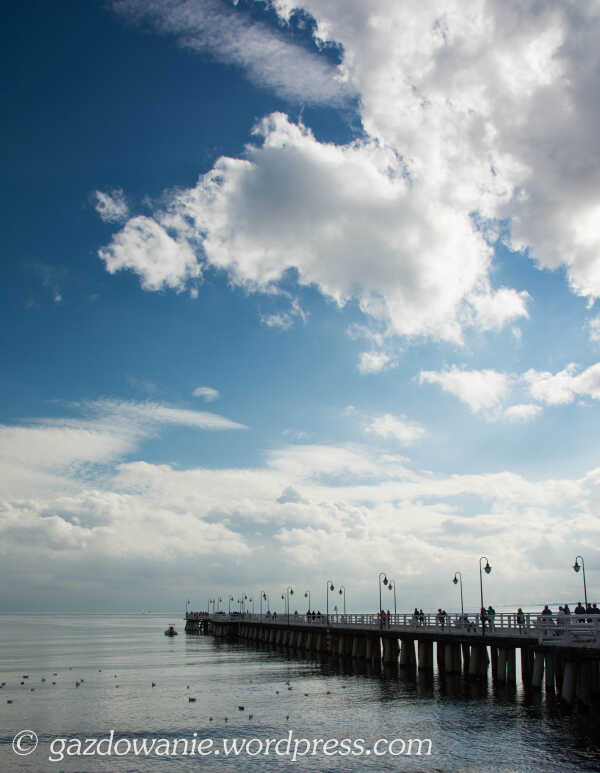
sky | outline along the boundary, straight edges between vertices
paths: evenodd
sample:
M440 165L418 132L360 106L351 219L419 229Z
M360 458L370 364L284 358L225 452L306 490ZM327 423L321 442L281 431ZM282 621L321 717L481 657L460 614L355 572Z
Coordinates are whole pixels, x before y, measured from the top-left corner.
M340 605L343 586L349 611L377 611L379 571L394 579L398 610L459 608L453 573L462 572L466 608L479 609L479 557L487 556L493 571L484 579L485 601L500 609L580 600L583 577L571 569L576 556L584 556L589 600L600 600L600 412L600 49L600 4L595 0L369 0L193 0L119 0L45 3L32 1L7 8L3 47L2 211L4 215L0 308L0 611L130 611L205 608L209 599L269 598L275 610L286 587L295 588L294 606L325 609L327 580L336 586L329 605Z

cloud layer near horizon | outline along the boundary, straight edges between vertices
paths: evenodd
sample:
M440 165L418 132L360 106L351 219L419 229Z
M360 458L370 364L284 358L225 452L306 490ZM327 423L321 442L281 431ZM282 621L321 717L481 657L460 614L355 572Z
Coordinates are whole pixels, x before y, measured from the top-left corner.
M183 581L232 589L242 580L275 591L284 576L298 585L332 572L352 584L353 605L369 608L374 567L390 567L405 589L400 604L434 606L436 598L452 600L451 592L444 590L455 566L467 567L478 550L490 552L491 539L498 585L494 597L505 600L520 589L522 563L530 566L528 601L548 593L574 595L562 578L574 545L584 546L590 568L600 557L596 545L600 528L595 513L600 494L600 471L592 470L581 478L532 480L510 471L468 475L435 475L386 450L359 444L290 444L267 452L263 466L216 469L200 467L185 470L144 461L139 449L149 431L158 432L161 423L175 421L193 428L214 429L228 420L198 419L196 412L167 407L95 404L97 419L58 420L0 430L0 451L21 441L20 468L29 472L25 478L15 475L15 456L0 452L0 476L10 483L0 504L0 551L4 565L30 603L56 605L65 591L74 607L90 605L90 587L81 581L82 560L91 568L106 605L148 603L147 573L161 586L166 572L165 599L172 598ZM423 429L386 415L372 421L370 434L393 435L403 444L407 430L417 436ZM0 598L3 607L10 607L10 589L6 588ZM103 474L88 475L103 464ZM56 445L60 453L53 456L49 449Z

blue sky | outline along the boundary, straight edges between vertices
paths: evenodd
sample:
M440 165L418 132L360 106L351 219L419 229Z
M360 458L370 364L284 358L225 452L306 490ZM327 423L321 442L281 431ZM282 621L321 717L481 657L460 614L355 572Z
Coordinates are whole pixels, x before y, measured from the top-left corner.
M328 576L347 587L349 607L368 610L377 606L377 572L382 568L397 580L400 607L455 607L454 571L464 572L466 604L478 607L477 558L486 553L494 567L488 590L496 606L578 599L581 582L570 568L577 553L585 556L591 595L598 595L598 448L600 377L598 138L598 13L593 3L434 2L425 7L381 1L308 0L299 12L287 1L119 0L105 3L36 4L10 9L4 38L4 251L1 302L0 522L3 578L0 606L4 610L172 608L209 597L307 585L318 600Z

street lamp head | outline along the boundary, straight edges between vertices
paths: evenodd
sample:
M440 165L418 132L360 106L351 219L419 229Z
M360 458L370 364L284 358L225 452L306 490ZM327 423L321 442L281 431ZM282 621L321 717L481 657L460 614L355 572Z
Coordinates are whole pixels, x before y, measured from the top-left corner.
M294 591L292 587L290 590L290 594L293 595L294 593Z
M492 568L488 561L485 566L484 568L484 572L485 570L486 574L490 574L492 570Z
M330 588L331 592L332 591L334 590L334 586L333 583L331 583Z
M384 576L383 584L386 585L388 585L388 580L387 576Z
M308 591L304 593L304 597L307 598L308 598Z
M576 560L573 566L573 570L576 572L579 572L580 570L580 565Z
M342 595L343 592L342 589L339 589L339 595Z
M456 585L458 584L458 580L456 576L453 579L452 583Z

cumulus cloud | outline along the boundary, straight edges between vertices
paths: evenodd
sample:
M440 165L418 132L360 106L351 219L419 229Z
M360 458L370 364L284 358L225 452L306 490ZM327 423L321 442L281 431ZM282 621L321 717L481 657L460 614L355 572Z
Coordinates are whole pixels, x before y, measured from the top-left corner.
M576 364L571 363L562 370L554 374L546 371L541 372L533 369L529 370L522 376L528 385L532 397L541 402L550 405L567 404L572 402L578 396L588 396L594 399L600 399L600 363L595 364L579 372Z
M411 421L407 417L403 416L398 417L388 413L381 415L372 417L366 427L366 431L377 435L384 438L391 438L397 440L403 445L408 446L425 437L426 433L425 428L417 422Z
M153 219L143 216L136 216L128 221L122 230L113 237L109 246L100 249L98 255L105 263L107 271L112 274L124 269L130 269L140 276L143 289L160 290L166 287L182 291L190 280L198 279L202 274L194 250L188 241L172 237L164 228Z
M108 193L97 190L93 195L95 210L104 222L115 223L121 222L127 219L129 212L129 208L122 189L116 189Z
M504 219L510 228L506 240L511 249L528 250L539 266L549 268L565 267L571 287L579 294L591 298L600 296L600 236L596 225L600 208L600 164L589 160L598 158L598 122L600 103L595 97L600 54L597 44L600 27L600 12L594 0L571 3L525 3L500 0L430 2L415 7L389 0L305 0L302 4L317 20L317 36L342 43L348 78L361 95L361 116L368 133L398 150L405 160L412 180L427 186L434 201L453 204L461 211L477 211L482 218ZM292 0L276 0L276 6L285 19L294 11Z
M211 387L205 386L201 386L196 388L193 392L193 396L201 398L206 402L210 402L214 401L219 398L219 391Z
M506 374L491 369L481 370L463 370L454 366L450 369L445 371L420 371L419 380L421 384L426 383L439 384L443 390L455 396L469 407L473 413L496 410L507 397L510 390L510 377Z
M511 421L527 421L531 420L540 414L542 410L542 407L533 403L525 403L523 404L515 404L505 409L504 416Z
M113 5L124 17L147 21L189 45L242 65L253 79L302 101L336 101L341 93L356 91L365 136L341 148L322 143L278 113L260 122L255 131L264 144L249 148L245 159L224 158L192 189L174 197L169 217L157 212L154 219L133 219L101 254L111 272L124 267L139 272L146 289L180 288L200 270L191 252L200 250L206 263L226 270L233 281L257 290L277 282L289 267L297 270L302 284L313 284L341 305L353 297L368 317L384 322L390 332L411 338L422 336L460 342L466 325L491 330L528 315L528 294L520 289L491 286L492 246L499 237L513 250L527 251L540 268L564 267L572 290L591 300L600 296L600 238L596 225L600 211L600 165L589 161L598 157L596 81L600 16L596 2L529 4L499 0L433 2L414 7L391 0L305 0L301 6L314 17L316 42L341 44L344 63L333 69L324 58L296 46L282 33L251 19L245 11L208 0L200 7L185 0L161 1L120 0ZM290 0L275 0L272 6L287 24L297 8ZM266 322L286 328L287 317L273 315Z
M227 272L232 282L252 291L271 291L290 269L295 269L301 285L313 285L340 306L356 298L363 313L395 334L461 341L463 325L472 324L487 328L526 314L524 295L506 288L493 294L488 276L493 251L472 223L469 214L431 200L427 192L412 185L396 152L369 138L342 146L318 142L306 126L291 123L285 114L275 113L259 122L253 133L261 142L248 146L245 159L223 158L191 189L175 193L166 210L155 212L154 218L134 217L99 254L111 272L127 267L139 273L146 289L159 289L165 285L181 289L189 278L201 274L193 252L200 246L205 264ZM376 367L375 355L365 355L363 368ZM271 317L271 324L287 325L285 317Z
M374 374L379 373L391 367L395 367L396 364L390 355L383 351L365 351L359 355L358 369L361 374Z

